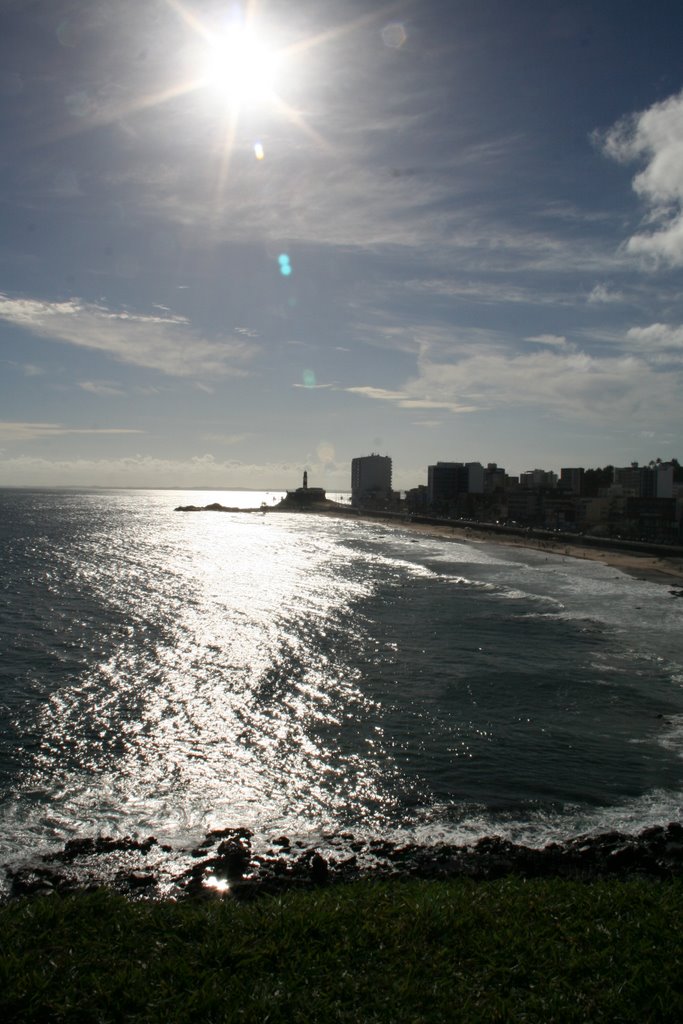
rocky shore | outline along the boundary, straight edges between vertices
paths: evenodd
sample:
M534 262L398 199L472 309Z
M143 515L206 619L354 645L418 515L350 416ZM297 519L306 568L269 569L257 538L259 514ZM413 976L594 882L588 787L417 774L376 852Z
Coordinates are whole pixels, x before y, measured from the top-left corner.
M144 840L100 837L70 840L61 850L40 856L22 867L6 868L9 899L29 895L63 894L105 887L138 899L218 898L227 895L245 900L262 893L351 882L361 878L396 879L420 878L438 880L464 877L476 880L490 880L512 875L527 878L556 878L591 881L599 878L644 877L663 880L683 876L683 824L674 823L645 829L635 836L616 832L580 836L538 849L515 844L499 837L484 837L471 846L401 844L386 839L364 840L347 833L327 837L315 848L281 835L268 843L255 843L254 833L240 827L210 831L194 849L179 852L151 837Z

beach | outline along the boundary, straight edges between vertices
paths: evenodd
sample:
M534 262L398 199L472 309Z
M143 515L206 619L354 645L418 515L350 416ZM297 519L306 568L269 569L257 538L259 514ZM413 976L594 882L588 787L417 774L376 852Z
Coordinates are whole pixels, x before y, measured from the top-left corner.
M426 535L459 542L495 544L500 546L541 550L550 554L599 562L624 572L635 578L663 584L683 584L683 557L666 556L585 545L568 535L561 535L556 541L512 534L499 533L462 525L458 523L440 525L398 520L391 518L368 517L368 520Z

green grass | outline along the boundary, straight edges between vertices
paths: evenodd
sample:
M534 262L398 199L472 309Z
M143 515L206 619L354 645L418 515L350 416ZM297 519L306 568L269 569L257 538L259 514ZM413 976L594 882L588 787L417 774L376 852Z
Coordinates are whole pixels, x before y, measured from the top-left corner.
M232 902L131 903L107 893L16 901L0 909L0 1020L30 1022L260 1022L452 1022L507 1021L646 1022L683 1020L683 882L613 881L592 883L508 879L491 883L449 882L363 883L260 899L244 905Z

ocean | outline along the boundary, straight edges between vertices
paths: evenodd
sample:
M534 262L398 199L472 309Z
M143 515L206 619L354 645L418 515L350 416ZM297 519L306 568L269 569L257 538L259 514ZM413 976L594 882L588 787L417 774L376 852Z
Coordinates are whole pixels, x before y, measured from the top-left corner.
M178 504L272 505L282 493L136 490L2 490L0 499L0 864L13 866L80 836L148 836L185 849L211 828L245 827L266 838L284 834L310 842L327 833L467 843L491 834L532 845L615 828L629 832L683 818L683 603L669 586L637 580L603 564L496 544L444 540L396 526L309 514L175 513Z

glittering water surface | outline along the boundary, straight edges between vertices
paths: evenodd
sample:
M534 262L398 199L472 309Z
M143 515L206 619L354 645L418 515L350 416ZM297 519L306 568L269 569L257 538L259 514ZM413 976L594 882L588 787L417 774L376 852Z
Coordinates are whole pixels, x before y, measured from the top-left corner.
M537 844L584 830L618 827L633 830L681 816L683 785L683 604L664 586L637 581L601 564L484 544L453 543L378 524L306 514L175 513L177 504L256 506L279 495L160 491L60 492L4 491L0 529L0 857L3 862L82 834L153 834L177 843L190 842L208 828L242 824L262 833L307 837L334 829L376 834L407 832L424 842L444 838L463 841L494 832Z

